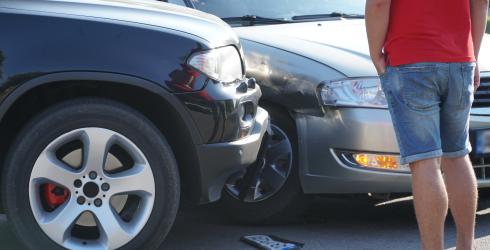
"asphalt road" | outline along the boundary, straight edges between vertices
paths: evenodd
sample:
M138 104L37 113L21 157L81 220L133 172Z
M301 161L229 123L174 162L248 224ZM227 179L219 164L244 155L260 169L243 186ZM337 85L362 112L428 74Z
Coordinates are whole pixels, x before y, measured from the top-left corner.
M420 249L420 240L411 197L404 198L386 202L349 201L340 199L318 197L310 208L296 220L288 225L269 227L258 227L240 226L220 213L213 204L200 206L182 205L173 228L159 249L227 249L253 250L257 249L238 240L244 235L269 234L299 242L305 243L304 249ZM480 198L477 215L476 238L477 249L490 249L490 195ZM0 215L0 249L22 249L7 225L5 215ZM455 249L456 237L456 231L453 218L449 214L446 221L445 249Z

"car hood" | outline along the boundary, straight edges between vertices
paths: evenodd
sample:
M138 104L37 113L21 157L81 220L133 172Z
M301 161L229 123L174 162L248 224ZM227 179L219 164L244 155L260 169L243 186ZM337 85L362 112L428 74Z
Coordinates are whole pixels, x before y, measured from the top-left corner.
M213 15L189 8L173 4L158 1L146 0L53 0L49 1L29 0L5 1L0 1L0 12L17 11L15 10L37 12L37 15L51 15L55 14L69 16L73 18L96 18L102 21L110 22L113 21L122 21L136 25L141 24L171 29L180 31L194 35L206 40L216 47L232 44L238 44L238 38L229 25L224 22L219 18Z
M369 54L369 49L364 20L337 20L333 21L306 22L300 23L256 26L238 27L233 28L240 38L270 46L306 57L334 68L348 77L356 77L377 76L376 70L372 63ZM485 35L484 43L480 55L480 71L490 71L490 35ZM484 54L487 58L482 58Z

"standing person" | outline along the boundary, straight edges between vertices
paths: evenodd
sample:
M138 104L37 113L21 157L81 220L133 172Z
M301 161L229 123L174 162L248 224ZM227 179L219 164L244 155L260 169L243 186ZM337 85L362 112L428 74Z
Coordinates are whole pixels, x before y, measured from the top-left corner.
M444 246L444 223L449 203L457 228L457 242L456 249L460 250L475 249L474 240L475 217L477 201L477 189L476 180L472 166L467 156L471 149L468 136L469 116L474 90L479 87L480 79L477 60L486 24L488 0L366 0L366 25L371 57L380 77L382 87L387 99L401 155L401 164L409 164L412 174L412 182L415 211L420 231L423 249L432 250L442 250ZM445 176L446 185L441 174L441 166Z

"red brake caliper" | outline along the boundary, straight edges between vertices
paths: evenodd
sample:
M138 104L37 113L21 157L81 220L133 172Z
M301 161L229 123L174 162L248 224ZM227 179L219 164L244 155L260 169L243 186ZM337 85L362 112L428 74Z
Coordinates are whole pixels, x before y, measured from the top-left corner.
M47 204L53 208L57 205L59 205L65 202L68 197L68 190L65 189L61 187L51 184L44 184L44 193Z

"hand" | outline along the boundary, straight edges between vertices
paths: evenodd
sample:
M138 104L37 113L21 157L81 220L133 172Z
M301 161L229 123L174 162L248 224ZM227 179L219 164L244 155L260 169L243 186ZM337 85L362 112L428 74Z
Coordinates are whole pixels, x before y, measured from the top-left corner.
M383 74L386 70L386 61L385 54L380 54L380 56L375 57L371 57L371 58L376 69L378 74L379 75Z
M475 92L480 85L480 73L478 63L477 63L475 68L474 81L474 90Z

